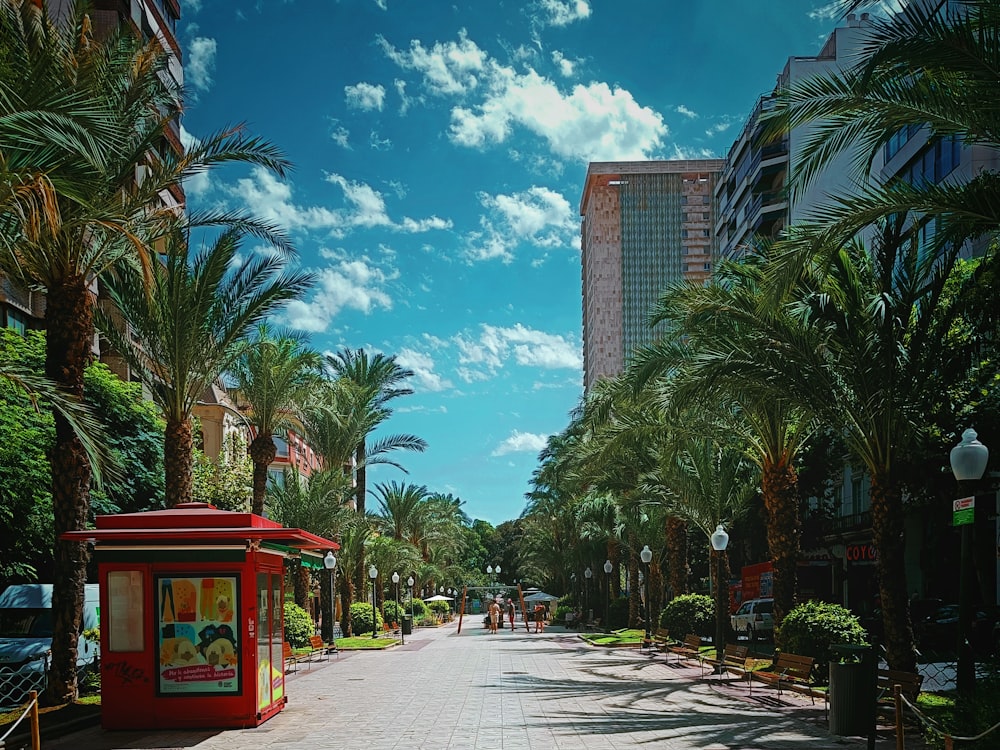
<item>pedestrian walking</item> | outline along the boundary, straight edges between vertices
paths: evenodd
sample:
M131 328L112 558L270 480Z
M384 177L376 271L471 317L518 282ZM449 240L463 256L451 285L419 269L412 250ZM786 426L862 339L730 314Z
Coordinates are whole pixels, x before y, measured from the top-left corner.
M546 607L543 603L538 602L533 609L533 616L535 627L534 633L538 633L542 632L544 626Z
M512 599L508 597L506 604L507 613L512 631L516 630L515 629L515 615L516 611L515 606Z
M501 612L499 604L494 600L489 605L488 610L490 622L490 633L493 634L497 633L498 621L500 618Z

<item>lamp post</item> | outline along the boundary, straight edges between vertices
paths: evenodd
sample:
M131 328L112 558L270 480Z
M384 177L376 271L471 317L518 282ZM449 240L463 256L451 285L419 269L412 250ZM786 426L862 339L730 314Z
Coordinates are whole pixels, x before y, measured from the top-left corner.
M959 609L956 686L960 694L972 695L974 691L975 665L971 643L972 595L973 582L972 537L975 495L956 500L953 505L953 524L962 526L961 545L959 599ZM978 434L970 428L963 432L961 442L950 451L950 462L953 473L961 489L962 483L978 481L985 471L989 455L988 448L976 439Z
M611 574L613 570L613 566L609 558L605 563L603 567L607 577L606 605L605 618L605 632L611 633L610 624L610 617L611 585Z
M727 597L727 593L724 583L724 558L729 540L729 536L721 522L710 537L711 545L717 556L716 609L716 628L715 632L716 660L719 665L723 664L725 633L725 616Z
M399 615L401 608L399 593L399 587L400 577L398 572L394 571L391 578L395 588L395 595L396 607L395 614L401 621L402 619ZM402 622L400 622L400 631L402 643L406 644L403 635L403 631Z
M589 566L584 570L585 582L585 587L584 606L585 610L584 615L588 623L590 621L589 612L589 596L590 582L593 575L593 572Z
M368 574L371 580L372 588L372 599L373 621L373 632L372 637L373 639L377 638L376 596L376 580L378 576L378 570L374 564L369 567Z
M644 591L645 632L643 646L648 649L651 647L651 635L649 605L649 569L653 554L648 545L644 545L640 553L640 559L645 566Z
M333 554L332 551L328 551L323 559L324 566L330 575L330 611L329 634L327 642L330 643L334 641L334 624L336 617L335 582L337 559ZM324 612L324 620L326 619Z
M409 590L410 604L410 620L411 628L413 625L413 587L415 582L413 577L411 575L407 580L407 585Z

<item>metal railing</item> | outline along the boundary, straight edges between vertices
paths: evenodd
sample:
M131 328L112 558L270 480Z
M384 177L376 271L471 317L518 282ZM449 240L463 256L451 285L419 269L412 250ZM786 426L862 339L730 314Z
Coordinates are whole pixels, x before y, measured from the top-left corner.
M47 685L48 661L48 654L21 665L18 669L0 668L0 708L5 707L9 708L24 704L31 692L43 692Z

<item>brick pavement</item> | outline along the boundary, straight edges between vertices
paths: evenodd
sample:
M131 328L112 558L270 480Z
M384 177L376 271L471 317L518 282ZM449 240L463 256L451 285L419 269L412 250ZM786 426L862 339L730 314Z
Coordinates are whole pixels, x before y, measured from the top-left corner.
M283 712L255 730L108 733L94 727L44 744L46 748L69 750L148 750L164 748L195 748L199 750L419 750L423 748L463 750L596 750L645 747L675 750L706 748L827 750L864 747L864 739L832 737L824 727L821 708L786 691L779 702L773 689L753 688L771 706L747 700L745 686L700 676L699 669L667 666L662 655L651 657L632 650L605 651L588 647L573 634L551 626L542 635L507 630L491 636L481 625L481 617L472 617L459 635L454 624L436 629L417 629L404 646L383 652L355 652L301 671L288 680L289 703Z

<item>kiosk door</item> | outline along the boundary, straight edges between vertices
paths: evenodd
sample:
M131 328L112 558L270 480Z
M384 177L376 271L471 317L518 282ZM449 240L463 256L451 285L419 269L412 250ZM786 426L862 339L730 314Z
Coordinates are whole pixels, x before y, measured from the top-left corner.
M256 577L257 611L258 615L257 632L257 666L258 674L257 687L258 712L265 715L272 706L283 703L284 695L282 583L280 574L270 573L258 573Z

